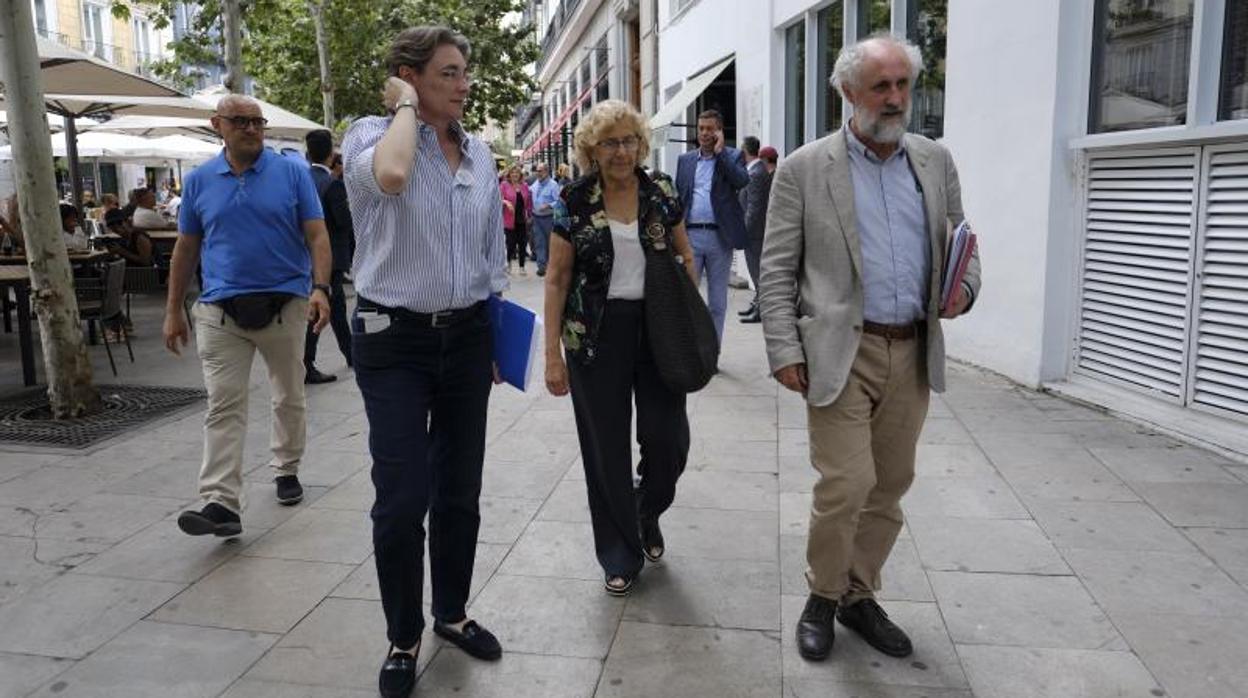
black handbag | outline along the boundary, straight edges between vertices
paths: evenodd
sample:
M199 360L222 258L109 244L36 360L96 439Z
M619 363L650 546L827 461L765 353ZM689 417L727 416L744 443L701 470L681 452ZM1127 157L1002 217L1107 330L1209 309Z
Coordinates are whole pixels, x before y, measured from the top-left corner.
M661 379L671 391L681 393L695 392L706 386L717 371L719 348L718 336L708 307L669 244L665 226L653 219L644 229L643 244L646 260L644 283L644 313L650 349Z
M221 301L220 304L226 315L232 318L238 327L245 330L260 330L268 326L274 318L279 316L282 309L294 296L288 293L259 293L241 294Z

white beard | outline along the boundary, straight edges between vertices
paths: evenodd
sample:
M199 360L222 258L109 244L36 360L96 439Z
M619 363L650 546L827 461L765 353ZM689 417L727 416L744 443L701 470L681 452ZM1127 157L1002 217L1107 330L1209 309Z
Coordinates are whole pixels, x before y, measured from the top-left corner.
M907 127L911 117L911 106L907 105L900 119L892 119L885 121L866 110L855 112L854 118L858 127L868 138L877 143L890 144L899 142L907 131Z

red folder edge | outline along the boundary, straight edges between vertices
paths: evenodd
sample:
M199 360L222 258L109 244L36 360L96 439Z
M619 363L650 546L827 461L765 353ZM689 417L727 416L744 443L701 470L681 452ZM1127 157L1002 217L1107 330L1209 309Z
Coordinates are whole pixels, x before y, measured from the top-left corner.
M977 247L977 235L971 231L967 237L965 252L959 259L949 297L945 301L941 309L942 314L949 312L954 302L963 292L962 285L969 262L973 256Z

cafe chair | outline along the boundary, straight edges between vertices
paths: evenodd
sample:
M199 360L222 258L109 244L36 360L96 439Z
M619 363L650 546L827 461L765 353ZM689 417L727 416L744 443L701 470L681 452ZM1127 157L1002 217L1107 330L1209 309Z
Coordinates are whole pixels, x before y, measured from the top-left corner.
M91 279L83 278L75 279L75 290L78 301L80 318L89 323L99 323L110 365L114 378L118 375L108 336L110 332L104 327L105 321L122 316L122 303L126 272L126 260L120 259L103 264L103 273L101 279ZM135 361L128 332L121 332L131 363Z

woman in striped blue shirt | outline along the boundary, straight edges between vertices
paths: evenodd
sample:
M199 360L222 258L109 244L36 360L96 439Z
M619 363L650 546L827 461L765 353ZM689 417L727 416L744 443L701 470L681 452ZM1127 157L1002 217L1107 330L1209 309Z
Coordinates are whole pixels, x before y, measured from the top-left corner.
M486 144L466 134L459 123L470 87L467 64L470 48L463 35L443 27L418 27L402 31L390 49L384 99L389 116L359 119L344 136L344 177L358 242L352 269L358 298L352 322L352 356L370 427L369 441L376 498L372 511L375 560L391 650L382 666L379 683L382 696L405 698L413 688L424 620L422 612L424 517L429 512L429 540L434 632L478 659L499 659L502 651L495 636L465 615L480 521L479 504L488 401L492 380L492 335L485 302L491 293L501 293L507 286L505 250L494 160Z

